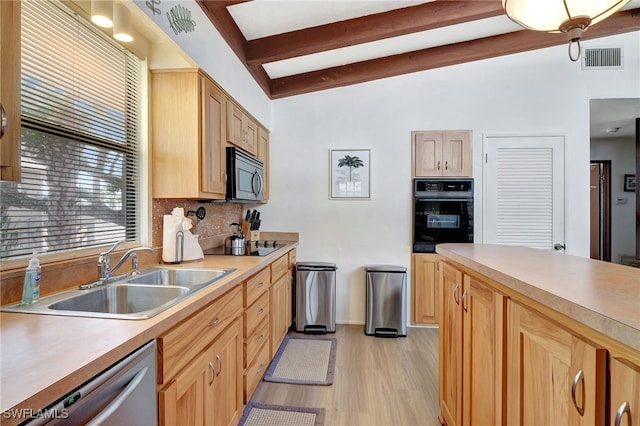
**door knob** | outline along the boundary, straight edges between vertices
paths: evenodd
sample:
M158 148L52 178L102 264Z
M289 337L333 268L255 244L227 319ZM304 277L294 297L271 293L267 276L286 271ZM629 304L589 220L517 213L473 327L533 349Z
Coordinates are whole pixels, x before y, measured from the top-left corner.
M558 243L555 243L553 247L555 251L565 250L566 248L566 246L562 244Z

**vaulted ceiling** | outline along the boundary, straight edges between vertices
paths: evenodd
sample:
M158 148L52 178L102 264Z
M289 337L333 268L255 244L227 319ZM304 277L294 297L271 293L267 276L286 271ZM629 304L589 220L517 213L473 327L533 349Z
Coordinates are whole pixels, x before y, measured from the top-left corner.
M197 0L204 12L267 95L274 99L462 63L558 45L567 44L567 35L560 33L543 33L522 29L505 16L500 0L442 0L422 2L397 0L389 1L373 1L253 0ZM583 40L640 30L640 0L633 0L620 12L585 30Z

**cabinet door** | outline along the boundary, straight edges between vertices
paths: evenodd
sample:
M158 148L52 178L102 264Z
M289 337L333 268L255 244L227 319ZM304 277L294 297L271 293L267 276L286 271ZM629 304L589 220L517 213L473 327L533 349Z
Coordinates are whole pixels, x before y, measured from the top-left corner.
M259 133L257 124L251 117L245 116L245 125L244 129L245 133L244 149L252 155L257 156L258 152L258 133Z
M445 263L441 263L439 273L441 288L440 302L441 308L439 342L439 373L440 377L439 384L439 393L441 414L448 426L457 426L461 425L462 411L462 315L461 297L463 285L463 279L462 272Z
M238 318L216 339L208 352L210 361L214 367L215 376L212 382L211 391L207 405L213 405L213 426L236 425L240 419L243 410L242 367L242 326Z
M213 82L206 78L201 76L201 85L203 108L202 126L201 157L202 164L201 171L201 178L202 192L206 193L217 194L224 197L226 193L226 156L224 135L225 101L224 93Z
M244 114L241 108L228 98L227 101L227 109L226 107L227 115L227 123L226 136L228 142L239 147L243 148L244 144L244 135L245 137L243 120L244 118Z
M472 172L472 163L471 146L472 148L471 132L465 131L463 132L444 132L442 142L442 151L441 168L442 176L447 177L470 177Z
M514 302L508 300L507 347L507 425L603 425L605 418L604 410L605 368L605 350L598 349L537 313Z
M442 176L442 132L412 132L413 139L412 144L413 163L412 165L414 177Z
M170 426L178 424L185 424L197 426L211 424L213 406L207 402L210 394L210 385L213 381L214 371L208 362L208 353L204 352L198 356L166 387L158 392L159 412L160 424Z
M640 418L640 367L624 361L612 357L609 364L610 370L610 400L609 409L611 426L619 426L636 425Z
M20 64L21 56L20 52L21 8L21 1L0 1L0 110L2 130L0 132L0 180L20 182L21 142L20 117L21 106L20 101Z
M273 358L286 334L288 330L287 319L287 299L286 294L289 277L285 274L274 283L271 288L270 324L271 328L270 333L270 355Z
M438 310L437 265L438 255L434 254L415 254L412 256L413 264L412 271L413 275L412 280L412 315L414 324L437 324Z
M264 197L263 202L267 201L269 197L269 133L266 129L259 125L258 132L258 143L257 156L264 164Z
M462 417L464 425L502 425L504 420L502 415L504 395L503 379L505 378L503 362L505 349L504 338L504 330L506 306L506 297L495 291L482 282L465 274L464 279L464 290L461 300L463 311L463 404Z

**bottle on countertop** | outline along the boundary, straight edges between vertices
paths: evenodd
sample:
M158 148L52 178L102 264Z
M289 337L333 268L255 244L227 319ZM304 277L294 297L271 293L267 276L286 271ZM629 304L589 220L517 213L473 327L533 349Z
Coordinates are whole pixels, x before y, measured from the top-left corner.
M36 252L34 251L32 256L26 269L24 283L23 287L22 304L27 305L37 302L39 300L40 290L41 267Z

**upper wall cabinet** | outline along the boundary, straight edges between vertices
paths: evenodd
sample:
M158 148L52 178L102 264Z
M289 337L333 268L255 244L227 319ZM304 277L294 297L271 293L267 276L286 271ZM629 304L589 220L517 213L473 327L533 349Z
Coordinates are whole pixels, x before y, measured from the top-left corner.
M1 117L0 134L0 180L20 182L20 57L21 1L0 1L0 113Z
M234 103L231 99L227 99L227 111L226 115L227 121L227 142L239 147L251 154L255 156L258 155L258 125L256 121L244 111L241 107Z
M413 131L412 136L412 177L472 177L472 131Z
M152 71L152 94L151 105L152 127L152 148L153 198L222 199L226 196L226 135L225 128L226 97L224 93L207 75L196 69L188 70L164 70Z
M264 164L264 194L263 203L267 202L269 198L269 134L268 130L261 126L258 126L258 149L257 156Z

